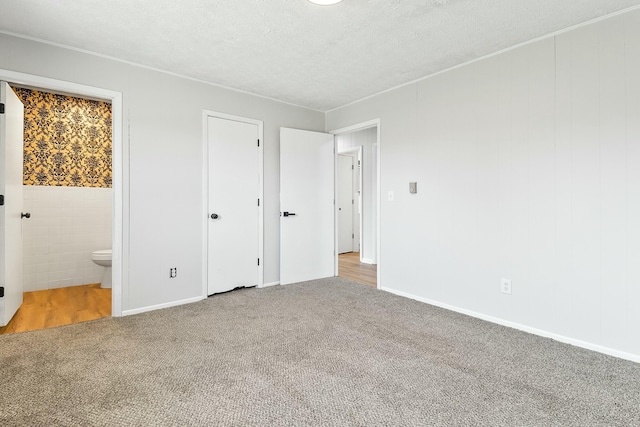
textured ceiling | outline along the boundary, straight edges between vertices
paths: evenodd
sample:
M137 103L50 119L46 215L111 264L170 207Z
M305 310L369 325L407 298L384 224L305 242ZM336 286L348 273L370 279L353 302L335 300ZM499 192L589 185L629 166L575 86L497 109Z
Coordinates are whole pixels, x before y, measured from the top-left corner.
M110 56L322 111L331 109L396 86L585 21L640 4L639 0L346 0L335 6L317 6L303 0L0 0L0 31L41 39Z

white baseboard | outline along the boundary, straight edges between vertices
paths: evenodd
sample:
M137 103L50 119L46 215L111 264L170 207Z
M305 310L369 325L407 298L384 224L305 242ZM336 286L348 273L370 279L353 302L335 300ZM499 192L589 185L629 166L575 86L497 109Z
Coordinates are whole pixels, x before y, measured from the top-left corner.
M363 263L367 264L371 264L371 265L375 264L375 261L371 259L366 258L362 258L361 261Z
M572 338L535 328L480 313L432 300L416 296L411 294L385 287L381 287L380 289L390 293L456 312L504 326L512 328L536 335L551 339L578 347L594 351L619 358L635 362L640 364L640 355L625 352Z
M280 285L280 282L278 281L275 282L265 283L263 285L259 286L259 288L263 288L267 287Z
M123 316L133 315L165 308L192 303L206 299L206 297L199 296L197 297L166 303L150 306L135 309L127 310L123 310L122 315Z

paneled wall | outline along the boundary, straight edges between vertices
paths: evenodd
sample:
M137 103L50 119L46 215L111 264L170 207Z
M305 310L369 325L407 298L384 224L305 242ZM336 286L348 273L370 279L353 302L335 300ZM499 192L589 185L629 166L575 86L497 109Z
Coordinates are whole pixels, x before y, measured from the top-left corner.
M91 259L91 252L101 249L111 249L112 190L107 188L60 187L42 186L24 186L24 210L31 213L31 218L23 220L24 290L29 291L48 289L101 282L105 267L96 265Z
M381 200L381 282L385 289L568 342L640 361L640 132L640 11L635 10L461 67L328 113L327 129L337 129L375 118L381 119L381 192L395 191L395 201ZM512 279L512 295L500 293L501 278ZM408 194L409 181L418 181L418 195Z

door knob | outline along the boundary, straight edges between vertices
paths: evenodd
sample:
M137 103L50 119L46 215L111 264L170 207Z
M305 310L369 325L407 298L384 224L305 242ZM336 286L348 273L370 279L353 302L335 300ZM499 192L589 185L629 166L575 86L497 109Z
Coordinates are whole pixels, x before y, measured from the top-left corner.
M27 218L27 219L31 217L31 214L27 212L28 213L21 213L21 219L23 218Z
M287 211L283 212L283 216L286 217L291 216L295 216L296 214L292 212L285 212Z
M219 217L219 215L215 213L212 213L211 215L211 219L218 219Z

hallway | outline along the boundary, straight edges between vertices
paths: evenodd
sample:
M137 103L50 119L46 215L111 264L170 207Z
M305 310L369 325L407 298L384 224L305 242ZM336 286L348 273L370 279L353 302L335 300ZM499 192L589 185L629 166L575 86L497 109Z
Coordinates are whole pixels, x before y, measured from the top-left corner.
M338 276L347 279L373 287L377 287L377 266L360 262L360 252L350 252L350 253L339 254L339 272Z

